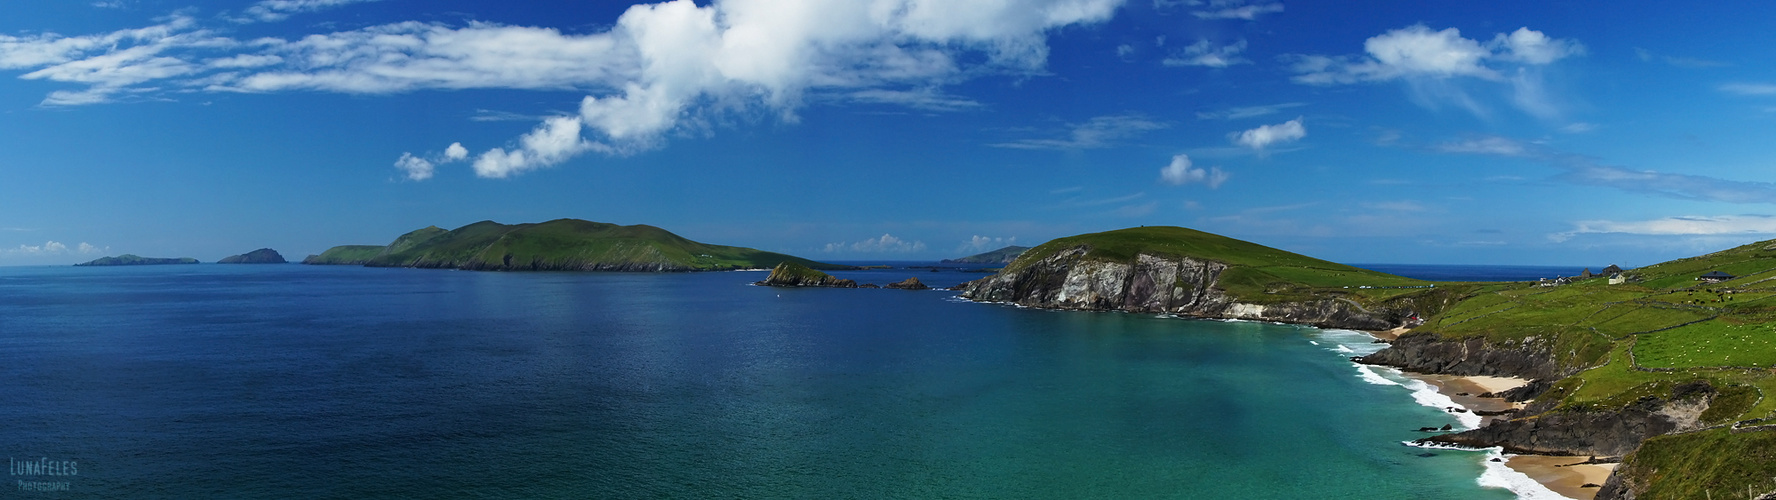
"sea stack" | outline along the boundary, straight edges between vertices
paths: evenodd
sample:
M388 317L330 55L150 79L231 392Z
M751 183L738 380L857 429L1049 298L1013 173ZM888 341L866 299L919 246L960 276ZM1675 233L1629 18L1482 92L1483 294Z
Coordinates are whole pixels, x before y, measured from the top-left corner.
M857 288L858 284L854 280L837 278L823 272L798 264L790 262L783 262L776 266L766 280L754 283L760 286L795 287L814 287Z

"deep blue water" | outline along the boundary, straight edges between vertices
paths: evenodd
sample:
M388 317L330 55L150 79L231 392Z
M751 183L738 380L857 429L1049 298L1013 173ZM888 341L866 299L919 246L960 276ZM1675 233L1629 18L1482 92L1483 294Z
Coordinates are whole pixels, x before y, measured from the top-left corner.
M1132 314L1053 312L962 302L941 291L782 289L747 286L763 272L676 274L471 272L287 265L192 265L113 268L0 268L0 455L78 462L78 476L7 478L67 482L67 493L20 492L0 484L0 498L482 498L787 497L810 498L1510 498L1508 491L1478 487L1480 453L1406 448L1417 427L1451 423L1450 416L1415 403L1402 387L1364 382L1340 345L1366 349L1361 336L1283 325L1186 320ZM885 283L913 276L940 287L979 277L976 273L897 270L838 273L865 282Z

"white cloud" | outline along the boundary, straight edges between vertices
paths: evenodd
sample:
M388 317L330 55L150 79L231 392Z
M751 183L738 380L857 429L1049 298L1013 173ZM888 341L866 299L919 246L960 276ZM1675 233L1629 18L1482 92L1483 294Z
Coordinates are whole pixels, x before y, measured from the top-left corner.
M1283 123L1272 125L1264 125L1232 135L1233 143L1261 152L1268 146L1296 141L1306 136L1306 130L1302 123L1302 118L1298 118Z
M1740 95L1751 96L1772 95L1776 95L1776 84L1762 83L1730 83L1721 85L1717 88L1723 92Z
M862 253L912 253L926 250L926 245L920 241L906 241L887 233L878 238L867 239L850 243L829 243L822 248L822 252L835 253L843 252Z
M477 175L484 178L503 178L530 170L555 165L590 149L607 149L607 147L587 141L581 135L583 125L580 117L553 117L523 136L510 152L503 148L495 148L481 154L473 163L473 168Z
M437 165L457 162L466 160L469 154L468 150L459 143L451 143L441 155L433 155L428 158L424 158L405 152L397 159L394 166L403 172L409 180L422 181L433 177Z
M1230 1L1222 0L1210 3L1213 10L1191 11L1194 16L1204 19L1232 19L1255 20L1260 14L1279 13L1285 11L1282 3L1278 2L1244 5L1244 1Z
M1229 108L1224 110L1204 112L1196 112L1198 119L1222 119L1229 120L1250 118L1279 113L1281 110L1303 106L1307 103L1295 102L1268 105Z
M1753 214L1743 215L1703 216L1683 216L1635 221L1590 220L1574 222L1574 230L1550 235L1557 241L1564 241L1578 234L1595 234L1610 233L1671 236L1742 235L1776 234L1776 216Z
M956 111L979 108L982 104L974 100L944 93L933 88L914 90L868 89L850 93L848 97L852 100L858 102L896 105L929 111Z
M967 253L972 254L995 250L1009 246L1015 245L1017 239L1015 236L1007 238L1003 237L990 237L978 235L973 235L969 240L962 243L956 250L959 253Z
M1229 175L1217 166L1206 169L1194 167L1191 159L1186 154L1179 154L1174 156L1169 164L1161 170L1161 177L1163 181L1173 185L1183 185L1193 183L1202 183L1213 189L1217 188L1227 180Z
M26 245L22 244L10 249L0 249L0 253L4 253L17 255L34 256L88 254L98 253L104 250L89 243L81 242L71 251L69 246L60 242L50 240L41 245Z
M994 147L1021 149L1076 150L1109 147L1119 141L1149 131L1167 128L1169 125L1135 114L1126 114L1095 117L1085 123L1073 125L1067 139L1027 139L1006 143L989 144Z
M1450 82L1466 78L1507 86L1513 103L1523 110L1540 117L1552 119L1559 115L1562 107L1546 88L1539 68L1565 58L1585 54L1584 46L1573 40L1552 38L1524 27L1507 34L1501 32L1488 42L1465 38L1454 27L1435 32L1422 24L1389 31L1366 40L1364 44L1365 54L1340 56L1306 55L1293 57L1294 82L1312 85L1333 85L1402 80L1408 83L1417 102L1433 107L1445 102L1468 109L1477 115L1486 116L1485 108L1463 88Z
M1209 41L1205 39L1186 47L1182 53L1163 60L1162 64L1169 66L1198 66L1222 68L1238 64L1248 64L1252 62L1238 55L1247 48L1247 42L1242 39L1232 44L1216 47Z
M1482 154L1489 155L1518 157L1538 155L1542 152L1533 146L1513 139L1497 136L1480 136L1457 141L1447 142L1439 144L1434 147L1437 151L1449 153Z
M285 19L293 14L317 11L350 4L369 2L378 0L262 0L245 10L251 19L237 19L236 22L248 22L253 20L264 21L277 21Z

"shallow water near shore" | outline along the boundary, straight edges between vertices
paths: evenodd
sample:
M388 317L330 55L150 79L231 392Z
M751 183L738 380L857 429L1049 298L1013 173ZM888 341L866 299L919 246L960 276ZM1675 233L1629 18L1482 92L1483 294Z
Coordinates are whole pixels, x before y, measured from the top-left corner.
M128 268L0 268L0 446L6 456L79 462L65 498L704 497L832 497L1513 498L1508 490L1479 486L1482 453L1404 447L1420 427L1456 423L1451 415L1419 404L1401 387L1371 383L1346 359L1364 343L1352 333L1264 323L1185 320L1138 314L1056 312L963 302L942 291L783 289L748 286L764 272L673 274L583 273L497 273L286 265L246 266L199 265ZM838 274L880 284L915 276L936 287L981 277L975 273L897 269Z

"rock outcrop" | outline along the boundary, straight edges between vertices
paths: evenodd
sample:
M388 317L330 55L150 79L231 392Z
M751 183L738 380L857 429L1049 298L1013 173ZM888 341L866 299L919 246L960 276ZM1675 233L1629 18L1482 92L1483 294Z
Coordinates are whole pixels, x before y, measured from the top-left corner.
M280 264L287 263L283 256L274 250L269 248L262 248L244 254L229 256L218 261L218 263L225 264Z
M1086 258L1090 248L1084 245L1055 252L1040 260L1019 265L961 286L963 297L978 301L1011 303L1035 308L1162 313L1199 317L1287 322L1333 328L1384 330L1400 326L1414 314L1408 302L1369 309L1349 300L1330 298L1306 301L1257 304L1240 302L1215 286L1228 265L1215 261L1182 256L1167 256L1139 253L1131 261L1119 262Z
M1620 457L1632 452L1647 438L1678 432L1685 432L1705 427L1700 418L1718 392L1706 382L1698 381L1675 386L1667 397L1645 396L1619 409L1590 411L1549 411L1492 423L1484 427L1458 433L1419 439L1421 443L1456 445L1479 448L1501 446L1509 453Z
M1373 354L1354 359L1362 363L1389 366L1418 373L1515 377L1538 380L1552 380L1571 374L1559 367L1555 359L1551 341L1533 337L1503 345L1494 345L1482 338L1448 340L1428 332L1417 332L1404 335L1392 341L1390 346Z
M925 290L931 288L924 284L916 277L909 277L908 279L898 282L885 285L884 288L894 289L917 290Z
M823 272L790 262L786 262L778 264L766 279L753 283L758 286L856 288L858 285L854 280L837 278Z

